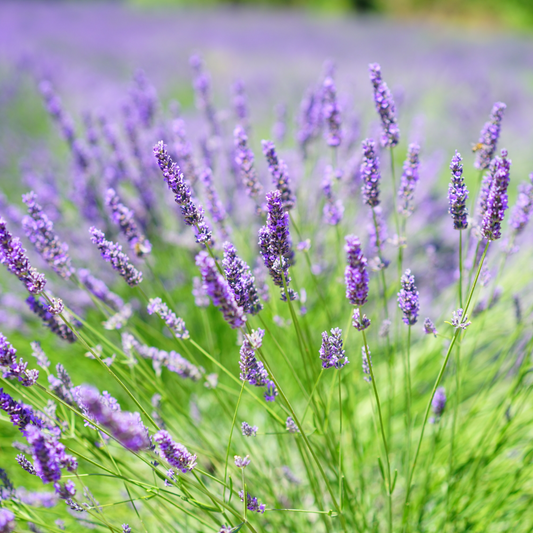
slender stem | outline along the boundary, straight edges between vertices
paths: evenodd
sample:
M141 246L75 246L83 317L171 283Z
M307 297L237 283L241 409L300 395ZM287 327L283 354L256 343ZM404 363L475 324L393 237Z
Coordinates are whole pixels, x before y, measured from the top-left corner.
M406 358L406 384L407 392L406 390L407 406L407 445L406 449L407 455L407 474L409 471L410 458L411 448L412 417L412 394L411 379L410 356L411 334L412 325L409 325L407 335Z
M343 420L342 406L341 377L341 372L337 368L338 380L339 408L339 500L342 511L343 503L343 494L342 487L343 483L342 466L342 442Z
M462 249L462 234L463 234L462 230L459 230L459 308L463 309L462 305L463 303L462 286L463 272Z
M245 381L243 381L234 414L228 442L225 460L224 478L223 501L225 502L226 487L229 456L231 444L232 436L235 425L236 420L239 407L245 385Z

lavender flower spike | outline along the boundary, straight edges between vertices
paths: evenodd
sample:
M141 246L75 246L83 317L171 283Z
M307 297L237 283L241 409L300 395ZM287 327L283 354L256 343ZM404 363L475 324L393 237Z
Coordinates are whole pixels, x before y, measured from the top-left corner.
M250 334L245 334L240 351L240 379L257 387L261 387L266 386L269 380L268 374L262 362L257 360L255 354L257 349L261 347L264 334L264 330L259 328Z
M284 211L287 211L293 208L296 200L290 188L290 184L287 166L283 160L279 159L274 145L271 141L263 140L262 145L263 152L267 160L273 183L276 188L281 194L281 199Z
M419 179L419 169L420 161L419 157L420 147L417 143L411 143L408 148L407 158L404 163L403 168L403 172L401 178L400 188L398 192L398 212L407 217L411 215L414 209L413 202L415 189Z
M218 225L220 233L223 238L227 238L228 234L225 225L225 221L227 216L226 211L214 186L212 171L209 167L205 167L199 176L199 180L203 184L205 191L206 203L206 207L211 216L213 221Z
M500 135L501 123L506 106L503 102L496 102L492 109L489 120L483 127L480 134L479 142L474 148L477 153L474 167L481 170L489 168L490 163L494 156L496 150L496 146Z
M159 445L162 455L170 465L184 473L191 471L196 465L196 460L197 456L189 453L184 445L174 442L167 431L162 430L154 435L154 441Z
M255 283L255 279L251 272L249 267L246 262L239 257L235 248L230 242L225 242L223 246L224 248L224 257L222 263L227 281L235 297L238 306L242 307L245 312L255 315L264 308L259 300L258 292Z
M502 149L500 157L495 157L495 170L490 185L486 202L486 208L481 223L481 233L484 238L491 241L501 238L501 224L504 218L505 211L508 207L508 195L507 191L510 179L510 168L511 162L508 158L507 150Z
M204 287L207 293L211 298L214 305L218 307L222 312L225 319L233 329L238 328L243 326L246 321L246 317L242 308L237 303L234 295L228 283L218 271L216 265L215 260L208 255L206 251L201 251L196 257L196 263L200 270Z
M71 262L68 252L68 245L62 242L54 232L53 223L43 211L41 206L37 202L37 195L32 191L22 196L23 202L27 204L29 216L25 216L22 221L23 228L29 240L32 242L39 253L55 272L59 274L62 278L69 278L72 274L74 270L71 266Z
M369 383L371 383L372 379L371 374L371 370L372 362L370 350L364 346L362 346L362 365L363 373L367 376L363 379Z
M249 196L254 198L258 196L262 193L262 187L257 178L257 174L254 165L254 155L252 151L248 146L248 138L243 127L237 126L234 131L235 151L235 162L239 168L242 180Z
M29 292L33 294L39 294L44 290L46 283L45 277L32 267L26 255L26 251L22 246L19 238L13 238L11 234L7 229L5 220L0 217L0 263L5 264L9 272L17 276L19 280L23 282Z
M462 230L468 228L468 223L467 219L468 211L466 205L466 201L468 198L468 190L465 184L462 176L463 170L462 159L460 154L457 150L451 161L450 168L452 176L448 191L449 207L449 212L452 217L454 225L454 229Z
M163 141L159 141L154 147L153 151L163 175L165 181L170 189L175 195L175 200L181 207L181 212L187 225L194 226L197 232L196 237L197 242L203 244L212 244L212 234L207 224L204 219L203 209L195 205L191 198L191 192L180 169L177 164L173 162Z
M56 315L51 312L51 306L48 305L42 302L40 298L30 295L26 300L26 302L32 312L41 318L45 326L49 328L53 333L70 343L74 343L76 340L76 335L64 322L60 322Z
M323 111L325 120L328 126L327 144L332 147L338 147L341 143L342 138L340 113L337 100L336 89L333 79L330 77L326 77L323 84Z
M437 334L437 330L434 324L431 320L430 318L426 318L423 325L423 329L425 334L433 334L436 338Z
M533 172L530 176L530 183L520 183L518 190L519 190L517 200L515 205L512 209L510 214L509 223L517 235L522 233L528 222L533 209Z
M331 166L328 166L326 170L326 175L321 186L326 198L326 202L323 209L324 222L330 225L338 225L342 218L344 211L344 207L342 204L341 200L335 200L332 188L332 180L333 170Z
M247 422L243 422L241 426L242 435L248 437L253 437L257 436L258 427L256 426L250 426Z
M9 510L5 508L0 508L0 533L10 533L14 530L16 526L15 521L15 515Z
M355 308L353 314L352 325L359 331L365 330L371 325L371 320L364 314L361 315L359 308Z
M401 278L401 285L402 287L398 294L398 304L403 313L403 320L405 324L410 326L415 324L417 321L419 309L419 294L414 283L415 283L415 279L408 268Z
M185 326L185 322L172 311L168 307L160 298L151 298L147 307L147 310L150 315L154 313L158 314L162 320L164 320L167 326L173 331L177 338L185 339L189 338L189 333Z
M346 237L345 249L347 256L347 264L345 272L346 296L352 305L360 307L366 303L368 295L368 291L369 277L366 268L367 261L362 252L361 248L361 244L358 238L352 234Z
M246 494L247 504L247 509L250 511L259 513L263 514L266 508L265 504L259 504L257 497L253 497L248 493ZM244 490L239 491L239 496L242 502L244 502Z
M17 363L16 350L2 333L0 333L0 368L3 372L3 378L8 379L17 379L24 386L31 386L35 384L39 375L39 371L34 369L27 370L28 363L25 363L21 357Z
M375 63L369 65L369 70L370 78L374 91L374 100L376 109L381 119L382 128L381 147L393 147L397 145L399 141L399 129L397 124L396 111L392 95L386 83L382 80L381 73L381 68L379 64Z
M350 362L348 360L345 356L345 350L343 349L342 332L341 328L335 328L331 329L331 336L328 337L327 331L322 333L322 344L319 351L322 362L322 366L326 369L331 368L335 368L340 369Z
M370 139L367 139L362 142L363 154L363 161L360 169L361 177L363 184L361 189L364 202L372 208L377 206L380 204L379 193L379 182L381 178L379 167L379 158L376 151L376 146L374 140Z
M444 387L439 387L436 391L432 401L432 408L433 412L437 418L441 416L445 408L446 402L446 396Z
M111 241L106 240L103 232L94 227L90 227L90 231L92 235L92 242L96 244L102 256L106 261L111 263L112 266L125 280L131 287L138 285L142 280L142 272L138 271L131 263L127 255L122 252L122 246Z
M119 226L121 231L128 241L131 250L139 257L149 254L151 251L151 245L147 238L142 234L135 221L134 215L133 211L124 205L121 201L118 195L114 189L111 188L106 191L105 203L111 210L113 221Z

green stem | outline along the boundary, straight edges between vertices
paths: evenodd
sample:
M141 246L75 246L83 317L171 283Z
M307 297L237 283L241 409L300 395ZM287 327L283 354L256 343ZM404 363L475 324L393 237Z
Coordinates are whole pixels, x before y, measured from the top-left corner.
M243 381L238 399L235 410L229 436L226 454L225 461L224 478L223 501L225 502L226 487L229 456L231 444L232 436L235 424L240 403L245 385L245 381Z

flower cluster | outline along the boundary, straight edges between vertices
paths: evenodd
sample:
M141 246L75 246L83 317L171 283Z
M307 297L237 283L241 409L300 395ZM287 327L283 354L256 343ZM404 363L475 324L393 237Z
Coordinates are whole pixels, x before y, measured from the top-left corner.
M366 268L367 261L363 254L360 241L355 235L348 235L346 239L345 249L347 257L347 265L345 271L346 297L352 305L360 307L365 304L368 298L369 282L369 277Z
M464 185L462 159L460 154L457 150L451 161L450 168L452 175L451 181L448 192L449 206L449 212L452 217L454 225L454 229L462 230L468 228L466 201L468 198L468 190L465 184Z
M159 446L162 455L170 465L184 473L187 473L195 468L197 456L189 453L184 445L174 442L168 432L164 430L161 430L154 435L154 440Z
M274 145L271 141L263 140L262 145L263 152L267 160L270 173L271 174L273 183L276 188L281 194L281 200L284 211L287 211L293 208L295 203L295 198L290 188L290 183L287 166L283 160L279 159Z
M262 341L265 331L259 328L250 334L245 334L240 351L240 379L253 385L258 387L262 387L266 386L269 379L268 374L262 362L257 360L256 355L256 350L262 346Z
M323 83L323 112L325 121L328 126L327 144L332 147L338 147L341 143L342 137L340 113L337 99L335 83L331 77L326 77Z
M411 215L414 209L413 201L415 188L419 180L419 172L420 158L419 160L420 146L416 143L411 143L408 148L407 158L406 159L403 166L403 172L401 178L400 187L398 193L398 212L405 216Z
M364 201L368 205L373 208L379 205L380 201L379 194L379 182L381 178L379 167L379 158L376 152L375 142L371 139L367 139L362 142L363 154L363 160L360 171L363 184L361 189Z
M343 349L342 330L339 328L333 328L331 330L331 334L329 337L327 332L322 332L322 344L319 351L323 369L334 368L340 369L349 363L348 359L345 355L345 350Z
M506 107L504 103L500 102L496 102L493 107L488 122L486 122L481 131L478 143L475 147L476 151L476 155L475 168L482 170L488 168L494 156L501 129L501 124Z
M43 324L51 330L55 334L67 342L72 343L76 341L76 333L65 323L60 321L57 317L54 309L51 309L51 306L44 303L41 298L30 295L26 300L26 302L31 311L37 315L42 320ZM76 322L76 326L80 324Z
M17 363L16 350L2 333L0 333L0 368L3 372L3 378L8 379L17 379L24 386L31 386L35 384L39 375L39 371L34 369L27 370L28 363L25 363L21 357Z
M415 285L415 278L411 273L410 269L407 269L401 278L401 289L398 294L398 303L399 307L403 313L403 317L402 319L405 324L410 326L415 324L417 322L419 309L419 294Z
M247 193L250 197L255 198L259 196L262 191L262 187L257 178L257 174L254 165L254 155L252 151L248 146L248 138L244 129L242 126L237 126L234 131L235 153L235 162L240 172L241 177Z
M266 508L265 504L259 504L257 497L253 497L248 493L246 493L247 507L249 511L255 512L263 514ZM244 490L239 491L239 496L242 502L244 502Z
M175 334L177 338L181 338L185 339L189 338L189 333L185 326L185 322L172 311L169 308L160 298L151 298L146 309L151 316L155 312L164 321L171 331Z

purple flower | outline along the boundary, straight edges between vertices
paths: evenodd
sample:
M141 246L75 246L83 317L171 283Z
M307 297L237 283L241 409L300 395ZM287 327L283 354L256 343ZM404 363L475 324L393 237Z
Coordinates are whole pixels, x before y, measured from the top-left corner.
M123 530L122 533L131 533L131 527L126 523L121 525Z
M61 499L66 500L71 500L75 496L76 492L75 484L72 480L68 480L67 482L62 484L58 482L54 483L54 487L56 492Z
M379 196L379 182L381 178L379 167L379 158L376 152L375 142L371 139L367 139L362 142L363 154L363 161L360 169L361 177L363 184L361 189L364 202L371 207L375 207L379 205L380 201Z
M400 308L403 313L403 322L407 325L414 325L417 321L419 309L419 294L416 289L414 276L411 273L410 269L407 269L401 279L401 289L398 294L398 303Z
M154 441L160 446L161 453L170 465L184 473L191 471L196 465L196 460L197 456L189 453L184 445L174 442L167 431L161 430L154 435Z
M218 271L215 260L209 256L207 252L201 251L196 257L196 264L200 269L201 274L204 287L207 293L211 298L214 304L223 314L225 319L233 329L238 328L243 326L246 321L246 317L242 308L237 303L234 295L228 283Z
M128 256L122 252L122 246L111 241L106 240L104 233L93 226L90 230L92 237L91 241L96 245L104 259L112 265L113 269L117 271L131 287L138 285L143 280L142 272L139 271L131 264Z
M285 140L287 129L287 106L282 103L276 105L274 110L276 117L276 121L273 126L272 130L272 134L274 138L277 142L281 143Z
M419 169L420 161L419 157L420 147L416 142L409 145L408 150L407 157L403 165L403 172L401 177L400 188L398 192L398 212L406 217L411 215L414 209L413 201L415 188L419 180Z
M263 152L267 160L270 173L271 174L273 183L276 188L281 194L281 200L284 211L287 211L293 208L296 200L290 188L290 183L287 166L283 160L279 159L274 145L271 141L263 140L262 143Z
M111 210L113 222L118 225L121 231L128 241L130 248L134 252L136 256L141 257L151 252L151 245L147 238L140 231L135 220L133 211L125 206L121 201L118 195L114 189L111 188L106 191L105 203Z
M286 430L290 433L299 433L300 431L297 425L294 421L292 417L288 416L286 420Z
M273 380L268 380L265 386L266 388L264 395L265 401L270 402L274 402L279 393L277 389Z
M288 290L288 295L291 300L295 298L294 292L289 287L290 279L288 269L292 261L294 253L291 248L292 244L289 232L289 214L282 209L281 193L279 190L267 193L268 212L267 223L259 230L259 244L260 252L266 266L269 271L275 285L283 289L285 280ZM282 299L286 299L287 295L283 291Z
M370 368L372 367L371 351L364 346L362 346L362 365L363 373L367 376L363 379L369 383L372 381L371 372Z
M30 343L32 350L32 356L37 359L37 364L44 369L50 367L50 362L44 351L42 349L39 342L35 341Z
M254 437L257 435L258 427L256 426L250 426L247 422L243 422L241 427L242 435L248 437Z
M232 87L233 97L233 105L237 118L244 124L248 123L249 113L248 108L248 104L246 96L244 84L242 80L238 80L234 82Z
M181 207L181 212L187 225L196 227L196 239L198 243L205 244L213 244L211 231L204 219L203 209L195 205L191 198L191 193L189 188L179 167L172 160L163 141L159 141L154 147L153 151L163 175L165 181L170 189L175 195L175 200Z
M258 292L255 283L255 279L247 263L238 256L235 247L229 242L225 242L223 246L224 248L224 257L222 263L227 281L235 297L238 306L242 307L245 312L255 315L264 308L259 300Z
M449 207L449 212L452 217L454 225L454 229L462 230L468 227L467 217L468 213L466 202L468 198L468 190L462 177L463 171L462 159L460 153L456 150L454 156L451 161L450 168L452 176L448 191Z
M323 107L322 109L325 121L328 126L327 144L332 147L338 147L341 143L342 137L340 111L337 100L336 89L333 79L327 76L323 83Z
M459 328L465 330L470 324L471 326L471 321L468 321L468 317L465 315L463 316L464 312L462 308L460 308L452 313L451 325L457 329Z
M446 401L446 396L444 387L438 387L433 398L432 403L432 410L436 417L440 417L445 409Z
M209 307L210 301L206 291L203 286L201 279L196 276L193 279L193 285L192 294L195 300L195 305L198 307Z
M299 127L297 134L297 140L302 150L304 158L307 157L308 146L311 141L318 136L322 125L322 99L321 88L317 89L310 87L306 92L300 106L300 111L298 123Z
M329 337L327 331L322 333L322 344L319 353L323 368L327 369L330 368L335 368L340 369L350 362L348 360L345 356L345 350L343 349L342 330L339 328L333 328Z
M509 219L509 223L517 235L523 231L529 220L533 207L533 172L530 176L530 183L520 183L518 190L519 190L517 200L515 206L512 208Z
M358 238L352 234L346 237L345 249L347 256L347 265L345 271L346 297L352 305L359 307L366 303L368 295L368 291L369 277L366 268L367 261L362 252L361 248L361 244Z
M176 137L176 141L174 145L174 149L179 167L183 170L184 175L186 176L190 183L194 184L197 179L196 167L193 159L192 148L190 143L187 139L185 128L185 123L183 119L178 118L172 122L172 129Z
M25 363L22 358L17 362L16 354L16 350L2 333L0 333L0 367L3 371L3 378L8 379L17 379L24 386L31 386L35 384L40 373L36 370L27 370L28 363Z
M507 150L503 149L501 152L501 158L497 156L495 159L495 170L491 182L486 202L486 206L481 223L481 233L484 238L488 240L495 240L501 238L501 224L504 218L505 211L508 207L508 195L507 191L510 179L510 168L511 162L507 157Z
M215 110L211 100L211 79L209 74L204 71L203 62L199 56L195 55L190 58L190 63L194 70L196 75L194 82L194 86L196 99L196 105L198 109L204 112L211 127L212 135L216 137L220 137L220 126L217 119Z
M199 178L205 189L206 197L206 207L208 212L210 213L213 220L218 226L221 234L224 239L228 236L227 231L225 227L226 211L222 203L214 186L212 173L211 169L206 167L200 174Z
M122 299L108 288L105 283L92 275L88 269L79 269L76 273L79 280L89 292L112 308L117 311L123 307L124 303Z
M43 322L43 324L51 330L55 334L67 342L72 343L76 341L76 334L64 323L60 322L58 318L50 310L50 305L44 304L40 298L30 295L26 300L26 302L32 312L39 316Z
M399 141L399 129L397 124L396 111L392 95L386 84L382 79L381 74L381 68L378 63L369 64L370 80L373 86L374 92L374 100L376 109L380 117L382 126L381 147L393 147L397 145Z
M48 80L42 80L39 84L39 90L44 100L45 106L48 112L57 123L65 140L66 140L70 146L75 140L74 125L72 120L65 112L61 100L54 90L51 84Z
M11 234L7 229L5 220L0 217L0 263L5 264L9 272L18 277L18 279L24 283L28 291L33 294L39 294L44 290L46 283L45 277L32 267L26 255L26 251L22 246L18 238L13 238Z
M25 232L28 238L34 245L37 250L54 271L64 278L69 278L73 272L70 262L70 258L68 254L68 245L60 241L59 237L55 234L52 221L48 217L43 211L41 206L37 202L37 195L32 191L22 196L24 202L28 207L29 216L24 217L22 223Z
M251 461L249 455L246 455L244 458L240 456L235 455L234 458L235 464L238 468L242 469L249 465Z
M242 180L247 192L248 196L254 198L258 196L262 193L262 187L257 178L257 174L254 165L254 155L252 151L248 146L248 138L243 127L237 126L234 131L235 153L235 162L240 172Z
M266 508L265 504L259 504L258 499L255 497L252 498L248 492L246 495L247 503L247 509L250 511L259 513L263 514ZM239 491L239 496L242 502L244 502L244 490Z
M15 515L9 510L5 508L0 508L0 533L10 533L14 530L16 526L15 519Z
M185 322L172 311L168 307L160 298L151 298L147 307L147 312L151 315L154 313L158 314L163 321L165 321L166 325L173 331L177 338L181 338L185 339L189 338L189 333L185 326Z
M32 463L27 459L25 455L21 453L17 455L16 460L19 465L26 471L30 474L33 475L37 475Z
M371 321L365 314L361 315L359 308L355 308L353 314L352 325L359 331L365 330L371 325Z
M425 334L433 334L436 338L437 334L437 328L436 330L434 323L429 319L431 318L426 318L423 325L423 329Z
M16 402L11 396L3 391L3 388L0 388L0 408L8 414L13 425L19 428L20 431L24 434L27 427L31 424L39 428L43 426L42 420L36 416L31 408L21 403Z
M149 128L153 123L157 109L158 103L157 93L155 88L149 81L144 71L139 69L135 72L134 79L134 83L129 92L140 120L142 124L145 128Z
M244 334L243 341L240 351L240 359L239 363L240 369L240 379L257 387L261 387L266 386L269 381L269 376L262 362L257 360L255 351L261 347L264 334L264 330L259 328L250 334Z
M493 107L490 116L489 121L485 123L481 131L478 143L475 147L476 155L475 168L480 169L487 169L489 166L494 156L501 129L501 123L506 106L503 102L496 102Z
M333 170L331 166L328 166L326 170L326 175L322 183L322 189L326 198L326 203L323 209L324 223L331 225L338 225L342 219L344 208L341 200L335 200L332 188L332 178Z

